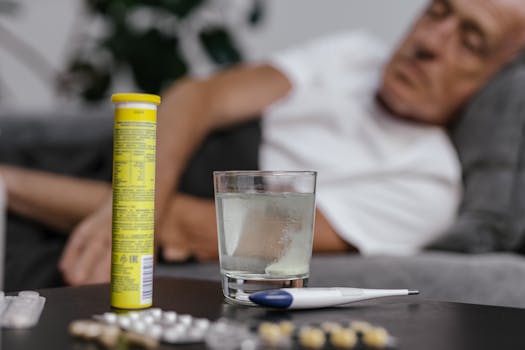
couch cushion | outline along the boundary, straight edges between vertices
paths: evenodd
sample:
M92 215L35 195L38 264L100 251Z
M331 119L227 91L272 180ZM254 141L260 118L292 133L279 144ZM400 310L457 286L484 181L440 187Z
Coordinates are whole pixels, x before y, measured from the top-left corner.
M451 136L458 152L463 174L464 192L456 221L445 235L431 245L433 249L475 253L494 251L522 251L525 234L525 160L525 53L511 65L499 74L495 78L470 104L463 115L451 129Z

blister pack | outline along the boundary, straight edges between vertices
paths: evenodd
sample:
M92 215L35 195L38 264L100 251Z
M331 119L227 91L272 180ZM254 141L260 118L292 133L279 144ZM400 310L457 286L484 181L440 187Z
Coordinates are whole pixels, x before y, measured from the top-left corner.
M179 314L174 311L165 311L158 308L150 308L152 309L141 311L134 311L123 314L118 314L110 312L94 316L95 320L111 325L115 325L127 331L130 331L171 344L180 344L202 342L204 341L204 337L210 325L210 320L203 318L198 318L185 314Z
M4 292L0 292L0 326L7 328L28 328L37 324L45 304L45 298L35 291L20 291L17 296L6 296Z

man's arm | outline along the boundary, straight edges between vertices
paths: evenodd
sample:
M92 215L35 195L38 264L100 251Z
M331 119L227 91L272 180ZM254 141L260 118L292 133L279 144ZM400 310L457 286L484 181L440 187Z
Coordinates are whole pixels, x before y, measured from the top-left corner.
M219 74L205 80L188 79L176 84L164 94L158 118L157 172L156 183L156 228L161 227L165 207L177 184L180 176L192 154L210 131L253 118L274 102L287 95L292 85L282 73L268 65L239 67ZM102 206L80 223L73 233L64 251L60 264L65 280L72 284L82 284L109 280L109 272L111 241L111 198L109 197Z
M9 210L25 217L33 219L65 233L69 233L72 228L99 206L111 191L111 186L104 182L86 179L82 179L36 170L31 170L9 165L0 165L0 175L4 181L8 198L7 204Z
M163 251L165 259L181 259L192 256L200 260L216 259L218 255L217 229L215 211L213 200L178 194L168 204L166 215L167 219L159 233L163 242ZM353 247L343 240L335 231L321 212L317 209L314 232L313 251L317 253L324 253L350 251L357 251Z
M177 186L177 182L189 159L193 153L210 131L245 121L260 115L263 110L277 100L287 95L291 88L290 82L282 73L268 65L251 67L243 67L221 73L208 80L188 80L177 84L164 95L162 104L159 112L158 129L158 156L156 186L156 204L157 220L161 217L167 200Z

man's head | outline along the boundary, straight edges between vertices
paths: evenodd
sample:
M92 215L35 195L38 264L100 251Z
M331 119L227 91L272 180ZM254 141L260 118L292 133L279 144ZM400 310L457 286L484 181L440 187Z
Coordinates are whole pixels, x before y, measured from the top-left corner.
M427 123L438 124L445 124L465 102L496 72L514 57L525 45L525 0L432 0L398 49L386 65L379 96L389 109L401 116Z

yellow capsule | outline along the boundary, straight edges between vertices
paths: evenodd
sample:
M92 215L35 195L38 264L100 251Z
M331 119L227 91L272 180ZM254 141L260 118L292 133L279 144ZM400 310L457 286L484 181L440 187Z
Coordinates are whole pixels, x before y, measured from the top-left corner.
M330 339L331 343L335 348L340 349L350 349L354 348L357 343L358 338L354 330L346 328L342 328L334 330L330 333Z
M350 328L354 330L355 332L363 334L367 332L373 328L373 327L370 323L363 321L352 321L350 324Z
M260 337L264 343L270 346L275 346L279 344L283 336L280 329L279 325L272 323L268 322L264 322L260 324L258 331Z
M279 323L279 327L282 335L289 336L291 336L293 333L295 329L295 325L292 322L288 321L282 321Z
M299 342L302 347L309 349L321 349L324 345L326 340L324 332L318 328L314 328L306 327L301 330L299 336Z
M363 334L363 342L369 347L377 349L381 349L385 348L388 344L390 337L388 333L384 328L380 327L376 327L369 330Z

